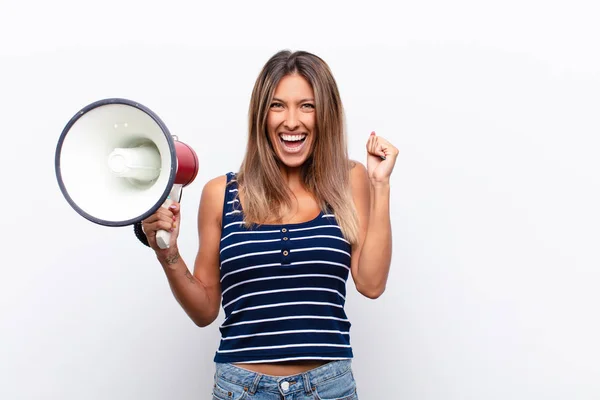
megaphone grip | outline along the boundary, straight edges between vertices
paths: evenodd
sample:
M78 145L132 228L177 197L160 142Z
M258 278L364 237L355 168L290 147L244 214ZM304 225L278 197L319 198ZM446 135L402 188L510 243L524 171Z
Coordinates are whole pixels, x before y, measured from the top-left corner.
M171 233L167 231L163 230L159 230L156 234L156 241L159 248L164 249L169 248L171 236ZM161 207L167 208L174 202L170 199L167 199L163 204Z

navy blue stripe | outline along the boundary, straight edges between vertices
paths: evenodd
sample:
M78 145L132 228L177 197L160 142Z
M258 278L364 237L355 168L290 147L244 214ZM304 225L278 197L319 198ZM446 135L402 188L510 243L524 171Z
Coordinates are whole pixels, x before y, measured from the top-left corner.
M352 357L349 333L351 325L344 310L347 280L349 276L351 247L344 238L333 214L322 212L313 220L298 224L253 226L248 229L243 223L243 211L237 197L237 183L229 172L222 218L223 225L220 248L220 258L222 302L226 317L220 329L222 336L221 344L215 356L215 362L257 362L274 360L315 359L343 359Z

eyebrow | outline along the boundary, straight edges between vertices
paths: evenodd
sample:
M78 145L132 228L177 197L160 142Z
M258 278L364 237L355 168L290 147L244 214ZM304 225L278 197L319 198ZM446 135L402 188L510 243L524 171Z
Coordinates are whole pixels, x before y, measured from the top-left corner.
M316 101L312 98L306 98L301 100L297 102L300 103L309 102L313 102ZM283 103L287 103L285 101L279 98L275 97L273 97L273 101L278 101Z

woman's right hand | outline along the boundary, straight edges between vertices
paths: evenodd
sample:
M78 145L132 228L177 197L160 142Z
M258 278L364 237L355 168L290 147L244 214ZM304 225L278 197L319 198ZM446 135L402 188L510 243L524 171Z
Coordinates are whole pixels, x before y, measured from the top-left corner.
M168 208L160 207L154 214L142 221L142 228L148 240L148 243L153 250L159 255L166 255L174 250L177 251L177 247L176 245L179 232L180 222L180 204L174 201ZM156 233L160 230L165 230L171 234L169 248L165 249L161 249L158 245L156 239Z

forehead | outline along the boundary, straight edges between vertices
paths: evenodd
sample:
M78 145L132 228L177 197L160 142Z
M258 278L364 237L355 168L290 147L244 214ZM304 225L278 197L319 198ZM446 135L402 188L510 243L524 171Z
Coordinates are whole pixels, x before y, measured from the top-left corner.
M297 74L284 76L279 82L274 92L274 96L280 98L294 98L299 97L306 98L310 98L314 97L313 89L309 82L302 76Z

